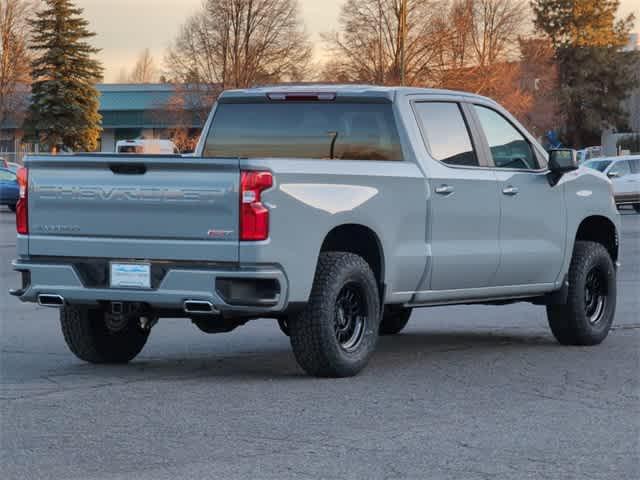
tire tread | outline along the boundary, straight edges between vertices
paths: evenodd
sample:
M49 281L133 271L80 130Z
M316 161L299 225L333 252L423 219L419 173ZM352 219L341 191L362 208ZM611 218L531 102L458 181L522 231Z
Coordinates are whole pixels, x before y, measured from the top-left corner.
M90 310L77 307L65 307L60 310L60 320L63 336L71 352L80 359L90 363L127 363L138 355L146 343L148 336L148 332L144 332L131 323L123 331L116 334L110 334L106 329L96 328L95 323L100 319L93 318Z
M329 295L339 284L339 277L344 270L358 271L365 277L372 294L378 299L378 289L373 273L365 260L355 254L343 252L324 252L320 256L309 301L307 305L299 315L289 323L290 339L295 356L300 366L310 375L322 377L343 377L355 375L366 365L370 352L362 358L349 362L344 361L343 353L332 347L335 341L331 334L331 329L325 324L332 319L334 310L333 295ZM378 309L372 314L376 337L380 314ZM371 350L376 346L374 341Z
M586 319L584 312L580 307L583 301L580 297L584 295L581 279L587 275L588 271L595 262L605 257L609 263L608 270L613 271L613 264L608 252L602 244L590 241L576 241L568 275L569 287L566 304L552 305L547 306L548 322L553 334L560 344L566 345L587 346L601 343L606 337L615 312L615 303L613 305L613 311L609 313L610 318L604 320L610 324L603 332L596 332ZM610 293L609 303L615 301L615 276L613 286L614 291Z

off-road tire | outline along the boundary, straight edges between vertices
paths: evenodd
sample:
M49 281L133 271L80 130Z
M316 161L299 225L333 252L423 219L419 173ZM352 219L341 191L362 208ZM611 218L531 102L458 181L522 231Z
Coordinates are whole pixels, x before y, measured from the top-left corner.
M380 300L377 283L371 268L364 259L352 253L338 252L327 252L320 255L310 298L305 308L288 322L291 345L298 364L310 375L320 377L347 377L356 375L366 366L377 344L380 316ZM338 340L337 329L338 322L344 315L343 307L339 307L339 301L346 289L355 288L359 291L359 303L366 314L355 317L363 318L360 339L350 351Z
M104 311L99 309L92 309L76 307L65 307L60 310L60 322L65 341L73 354L80 359L92 363L127 363L138 355L143 348L148 338L148 331L143 331L135 321L130 320L124 328L117 332L113 332L108 329L104 320Z
M607 337L614 319L616 307L616 273L613 262L606 248L599 243L587 241L576 241L568 277L569 287L567 300L565 304L547 306L547 312L548 322L552 332L558 342L564 345L589 346L599 344ZM603 289L606 293L602 312L597 323L591 323L586 311L587 307L586 284L588 275L595 269L602 273L602 279Z
M412 308L395 308L387 307L385 309L383 317L381 321L379 331L380 335L394 335L400 333L406 326L412 313Z

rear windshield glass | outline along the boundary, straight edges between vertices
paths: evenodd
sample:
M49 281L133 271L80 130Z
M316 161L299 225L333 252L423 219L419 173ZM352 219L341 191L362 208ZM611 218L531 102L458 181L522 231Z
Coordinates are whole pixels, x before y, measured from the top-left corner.
M586 162L585 166L592 169L597 170L601 172L604 172L611 162L609 161L591 161L587 163Z
M119 153L128 153L143 154L144 152L144 148L140 146L122 146L118 148Z
M304 158L359 160L383 160L398 161L403 159L391 104L355 103L301 103L218 104L206 143L205 156L221 157Z

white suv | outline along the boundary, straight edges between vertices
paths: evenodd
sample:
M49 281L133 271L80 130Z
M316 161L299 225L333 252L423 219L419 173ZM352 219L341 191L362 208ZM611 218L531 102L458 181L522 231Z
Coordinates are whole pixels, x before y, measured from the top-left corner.
M607 175L612 181L614 188L615 201L617 206L626 205L632 205L637 212L640 213L640 155L627 156L600 158L585 162L584 166L597 170Z

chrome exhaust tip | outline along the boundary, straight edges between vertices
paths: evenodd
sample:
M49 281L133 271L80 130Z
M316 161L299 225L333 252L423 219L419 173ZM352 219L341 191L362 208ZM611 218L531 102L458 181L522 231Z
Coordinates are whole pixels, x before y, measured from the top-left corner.
M37 301L39 305L46 307L58 308L64 306L65 302L64 298L62 296L54 294L41 294L37 296Z
M203 314L218 313L217 309L216 309L212 303L208 301L192 300L186 300L183 305L183 308L186 313L193 314Z

